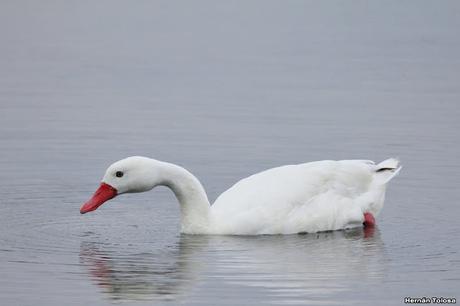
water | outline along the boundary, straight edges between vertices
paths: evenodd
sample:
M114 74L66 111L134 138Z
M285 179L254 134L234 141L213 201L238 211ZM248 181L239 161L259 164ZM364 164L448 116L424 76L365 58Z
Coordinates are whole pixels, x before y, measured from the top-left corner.
M0 3L0 299L2 305L145 305L266 304L385 305L402 303L404 297L432 296L459 297L460 275L458 206L460 87L460 23L458 2L387 1L383 2L301 2L269 1L233 2L105 1L91 2L13 1ZM356 231L284 236L236 237L183 236L179 234L179 209L173 194L166 189L118 197L94 213L81 216L78 209L96 188L107 165L128 155L143 155L180 164L196 174L206 188L211 201L238 179L270 167L315 160L357 158L379 160L398 155L405 167L390 185L385 206L374 232Z

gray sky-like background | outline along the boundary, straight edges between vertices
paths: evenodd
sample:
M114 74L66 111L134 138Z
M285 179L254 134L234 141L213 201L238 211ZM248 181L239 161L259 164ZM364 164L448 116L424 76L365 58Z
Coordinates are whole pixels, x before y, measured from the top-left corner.
M182 302L190 304L240 303L318 303L383 304L401 302L404 296L456 295L459 283L458 192L460 147L458 143L460 108L460 4L456 1L43 1L1 1L0 6L0 267L0 299L8 304L35 305L37 300L49 305L109 304L114 300L130 305L135 300L155 300L163 304ZM131 155L143 155L181 164L199 177L212 201L237 180L270 167L323 159L372 159L378 161L394 155L402 160L404 170L391 184L376 234L370 238L336 233L316 239L302 237L246 239L240 238L196 239L178 236L179 211L171 192L164 190L118 198L95 214L82 218L78 213L79 205L94 191L106 167L115 160Z

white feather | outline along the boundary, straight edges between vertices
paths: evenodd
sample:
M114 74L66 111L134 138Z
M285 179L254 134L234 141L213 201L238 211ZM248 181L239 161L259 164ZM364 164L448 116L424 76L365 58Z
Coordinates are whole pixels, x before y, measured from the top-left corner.
M109 167L102 182L110 185L120 193L147 191L158 185L165 185L171 188L180 202L181 210L181 232L192 234L227 234L236 235L285 234L334 230L362 226L365 212L377 216L383 207L386 185L401 169L396 159L388 159L378 164L365 160L319 161L295 165L288 165L267 170L241 180L219 196L211 207L203 187L197 178L180 166L143 157L131 157L115 163ZM124 176L120 178L116 176L116 171L124 171Z
M242 180L218 197L211 209L211 224L212 232L223 234L265 234L313 232L342 229L351 227L362 226L364 212L371 212L374 216L378 215L383 205L384 195L386 186L381 184L378 179L382 174L376 172L377 166L373 162L358 160L345 160L343 161L323 161L279 167L256 174Z

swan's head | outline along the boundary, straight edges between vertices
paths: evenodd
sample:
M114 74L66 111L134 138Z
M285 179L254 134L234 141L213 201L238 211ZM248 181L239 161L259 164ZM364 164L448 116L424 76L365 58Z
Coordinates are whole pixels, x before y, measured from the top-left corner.
M81 207L80 212L83 214L95 210L104 203L118 195L124 193L142 192L150 190L161 183L159 172L159 166L160 162L145 157L135 156L133 157L129 157L114 163L107 169L105 174L99 187L90 199Z

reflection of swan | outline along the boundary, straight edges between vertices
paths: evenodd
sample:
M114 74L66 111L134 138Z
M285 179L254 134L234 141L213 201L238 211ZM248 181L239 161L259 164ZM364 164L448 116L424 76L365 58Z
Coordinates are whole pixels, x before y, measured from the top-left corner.
M165 250L151 252L133 253L137 246L116 246L91 242L81 243L80 261L88 270L91 277L113 300L186 300L192 303L193 298L212 299L242 288L252 288L261 295L257 297L272 302L283 302L297 300L307 301L317 298L324 299L354 289L354 280L379 280L383 275L384 252L378 229L366 228L304 235L266 236L207 236L181 235L178 242Z
M180 237L178 242L164 251L133 253L119 252L109 246L95 242L82 242L80 253L80 262L87 267L92 278L113 300L176 299L187 288L194 274L189 268L198 269L201 263L189 257L197 250L206 245L206 236L189 237Z
M195 176L183 168L175 165L143 157L131 157L115 163L109 167L99 188L90 200L81 207L82 214L96 209L106 201L121 193L147 191L159 185L166 185L173 190L181 205L182 233L203 234L236 234L245 235L268 234L283 234L320 231L359 227L364 223L370 225L375 223L374 217L378 214L383 206L386 184L400 169L398 161L394 159L389 159L377 165L370 161L355 160L337 161L324 161L280 167L261 172L240 181L220 196L211 207L203 187Z

